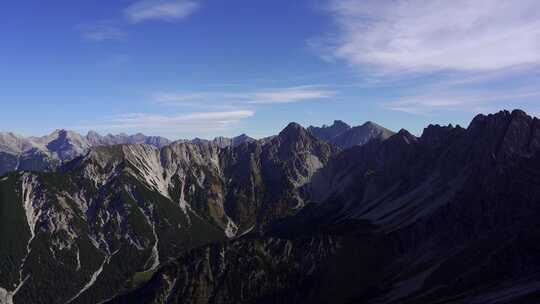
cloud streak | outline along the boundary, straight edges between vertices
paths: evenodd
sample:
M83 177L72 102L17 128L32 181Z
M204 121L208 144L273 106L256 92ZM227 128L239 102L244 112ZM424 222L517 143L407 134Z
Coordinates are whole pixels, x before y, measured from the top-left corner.
M123 10L123 16L114 20L103 20L88 24L83 24L76 27L76 30L80 32L83 40L94 42L101 42L115 40L124 40L127 36L127 26L149 21L159 21L172 22L181 20L196 12L200 6L200 2L193 0L141 0L132 4Z
M164 105L191 106L219 106L221 107L243 105L270 104L279 104L305 102L330 98L335 95L335 92L319 86L309 85L303 86L287 87L281 88L263 89L251 91L239 92L187 92L165 93L154 94L153 98L154 102Z
M514 67L540 64L540 2L533 0L511 1L485 0L435 0L431 1L419 0L402 0L390 1L368 0L333 0L330 6L330 11L336 20L339 30L338 37L330 48L332 56L345 59L353 65L363 68L372 68L385 73L450 71L468 72L489 71Z
M269 104L292 103L324 99L331 97L336 93L316 86L299 86L297 87L292 87L281 89L277 89L261 91L250 94L248 94L247 98L251 104Z
M127 36L126 32L112 21L108 20L103 20L97 22L93 24L87 24L81 25L76 28L81 34L81 36L84 40L94 42L101 42L111 40L122 40Z
M438 114L443 114L448 110L474 113L495 111L504 108L508 108L511 103L516 102L522 104L527 101L533 101L540 97L540 90L532 88L520 88L522 89L507 90L488 92L481 90L469 90L437 91L414 94L393 100L389 102L382 103L382 107L386 109L412 114L428 116Z
M131 23L139 23L152 20L165 21L169 22L181 20L192 14L199 9L200 5L199 2L190 0L141 0L131 5L124 10L124 17Z
M236 111L212 112L201 112L173 115L163 115L143 113L135 113L125 114L115 117L110 120L110 126L120 128L136 128L159 129L165 128L168 129L191 129L216 130L220 130L243 119L254 116L254 111L248 110L234 110Z
M127 132L142 131L174 137L181 135L197 133L202 134L227 131L232 128L243 120L255 116L254 110L240 109L235 110L183 113L169 115L149 113L130 113L122 114L110 117L100 122L89 125L78 126L76 129L85 130L113 130L114 132L123 131Z

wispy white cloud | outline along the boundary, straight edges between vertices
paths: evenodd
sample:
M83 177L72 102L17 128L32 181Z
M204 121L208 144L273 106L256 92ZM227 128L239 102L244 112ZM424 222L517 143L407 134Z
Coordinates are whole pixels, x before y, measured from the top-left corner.
M194 92L190 91L188 92L165 92L154 94L152 97L153 102L161 105L176 106L183 106L204 107L213 106L217 102L225 102L229 103L231 98L230 93L198 92Z
M77 26L76 29L81 33L81 37L85 40L95 42L100 42L110 40L123 40L126 36L126 32L113 21L107 20L102 20L92 24L85 24Z
M96 42L101 42L111 40L124 40L127 36L128 24L135 24L147 21L155 20L160 21L175 21L183 19L192 14L199 9L201 3L197 0L139 0L130 5L123 10L123 17L109 20L101 20L94 23L83 24L76 27L84 40Z
M138 23L151 20L170 21L175 21L183 19L194 13L200 7L200 3L198 1L188 0L141 0L131 5L124 10L124 15L127 20L132 23Z
M292 87L281 89L266 90L253 93L248 96L249 103L256 104L290 103L314 100L325 99L333 96L335 92L315 86L300 86L296 87Z
M184 134L202 134L228 130L245 119L255 115L254 110L241 109L237 110L185 113L169 115L146 113L130 113L113 116L106 119L100 122L85 126L79 126L75 129L88 130L111 130L131 132L140 131L151 132L157 134L176 136Z
M344 60L359 72L359 78L365 87L383 87L388 90L388 95L401 96L397 98L379 97L379 105L384 109L422 115L443 115L448 111L458 111L464 113L492 111L502 108L532 108L540 95L537 85L540 81L537 70L540 65L540 2L533 0L512 1L482 0L396 0L390 1L368 0L329 0L326 10L330 13L336 24L335 31L322 38L316 38L308 42L327 60Z
M335 96L335 92L324 87L312 85L301 86L278 88L243 91L213 92L187 92L161 93L153 95L153 100L157 103L165 105L193 106L204 107L213 107L217 106L222 107L234 106L252 104L277 104L302 102L325 99Z
M431 1L419 0L399 0L391 1L369 0L331 0L330 10L339 26L339 32L332 45L324 47L330 51L332 56L345 59L352 64L364 69L373 69L377 72L390 73L448 71L490 71L514 67L540 64L540 2L535 0L506 1L490 0L435 0Z
M244 120L254 116L257 109L263 104L279 104L299 102L329 98L336 93L322 86L306 85L301 86L241 91L211 91L160 93L152 95L151 99L154 104L160 106L160 114L146 113L130 113L114 116L90 125L76 127L80 130L113 130L127 132L143 131L155 134L165 135L171 137L177 137L183 134L200 136L204 134L222 134L233 129ZM168 115L163 113L165 106L181 108L181 113Z
M484 90L468 90L434 91L413 94L382 103L383 108L412 114L429 116L432 115L443 114L448 110L474 113L495 111L502 108L511 109L515 107L517 102L522 105L527 101L532 101L537 100L540 96L540 90L532 88L520 88L522 89L502 90L488 92Z

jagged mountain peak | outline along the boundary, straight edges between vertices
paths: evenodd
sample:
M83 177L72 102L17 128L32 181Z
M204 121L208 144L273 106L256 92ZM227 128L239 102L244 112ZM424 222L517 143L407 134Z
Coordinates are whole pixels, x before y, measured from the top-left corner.
M362 127L381 127L381 126L371 121L366 121L365 123L360 126Z
M463 139L463 146L469 146L474 159L480 159L487 156L494 159L506 157L518 153L522 155L527 155L536 151L540 146L540 127L537 119L530 116L520 110L514 110L511 112L507 110L503 110L493 114L486 115L480 114L474 117L467 130L467 137Z
M281 131L292 130L303 130L304 128L303 126L296 122L291 122Z
M80 141L84 140L84 137L78 133L72 130L64 129L56 129L53 131L48 135L41 137L42 142L43 141L50 141L51 139L72 140L76 140Z
M318 138L325 141L330 142L336 137L352 128L344 122L340 120L334 120L333 124L329 126L325 124L321 127L310 126L308 129L310 132Z
M341 120L335 120L334 119L333 126L342 127L346 127L344 128L351 127L348 124Z
M254 140L256 139L252 138L245 134L240 134L242 135L236 136L231 138L222 136L214 138L211 142L222 148L229 147L235 147L242 144L252 142L256 141Z
M233 138L236 138L234 139L245 140L252 139L251 137L244 133L241 134L237 136Z
M439 147L444 144L448 143L448 141L465 133L465 129L456 124L455 128L452 124L446 126L442 126L437 124L430 124L424 129L420 138L419 137L419 141L425 145L433 147Z
M502 110L496 113L488 114L487 115L483 114L479 114L474 117L469 125L468 129L482 128L487 125L495 126L499 126L508 123L512 119L517 119L524 118L526 119L531 117L521 110L516 109L511 112L507 110Z
M303 138L311 136L307 130L302 126L299 124L295 122L291 122L279 133L279 137L284 139L295 140L299 138Z
M32 144L29 140L23 137L12 132L0 132L0 152L6 152L12 154L17 154L22 152L31 148Z
M345 129L345 130L350 128L350 125L341 120L334 120L332 124L333 125L328 125L324 124L320 127L312 126L311 125L308 129L314 128L312 129L333 129L331 128L338 129Z
M328 131L332 130L334 132L342 132L347 130L351 128L351 126L341 120L334 120L332 124L333 125L325 125L327 124L321 125L323 126L319 128L319 127L310 126L308 129L327 129Z
M413 143L418 141L418 138L405 129L400 129L397 133L387 139L390 141L401 141L407 144Z
M395 135L401 136L404 137L413 138L417 139L415 138L417 137L412 134L407 130L402 128L402 129L399 130Z
M340 148L344 149L359 145L365 144L373 139L384 140L395 133L371 121L368 121L361 125L353 127L339 120L335 120L333 125L329 126L324 125L320 127L311 126L307 129L317 138L330 143Z
M127 144L149 144L154 146L160 148L167 145L172 142L166 138L159 136L147 136L140 132L133 135L129 135L122 133L116 135L108 134L103 136L98 133L94 131L90 131L86 136L86 140L93 146L102 145Z
M310 150L317 147L322 147L323 144L327 146L327 143L320 140L316 137L310 132L298 123L292 122L287 125L279 134L267 143L268 144L276 146L283 148L287 147L286 150L288 154L290 150L291 151L299 151Z

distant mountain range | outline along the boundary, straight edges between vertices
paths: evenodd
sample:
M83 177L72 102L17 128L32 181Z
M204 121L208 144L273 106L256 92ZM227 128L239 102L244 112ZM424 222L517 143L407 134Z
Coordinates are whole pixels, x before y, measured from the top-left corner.
M13 170L46 171L54 170L64 162L72 160L87 153L91 147L118 145L121 144L145 144L161 148L173 142L166 138L158 136L147 136L140 133L133 135L129 135L123 134L102 136L96 132L91 131L85 136L79 134L73 131L65 130L56 130L48 135L40 137L22 137L10 132L0 132L0 175ZM245 135L232 138L219 137L211 141L199 139L194 139L193 142L211 142L221 147L234 146L246 141L252 141L255 140ZM190 142L187 140L180 140L183 142Z
M50 134L40 137L23 137L10 132L0 132L0 175L14 170L27 171L50 171L55 169L63 163L85 154L93 147L126 144L145 144L160 148L168 145L173 142L166 138L158 136L147 136L140 133L133 135L120 134L116 135L110 134L103 136L94 131L88 132L86 136L70 130L56 130ZM336 121L333 126L313 127L307 128L313 135L338 147L343 148L364 144L373 138L385 139L394 133L369 121L361 126L352 128L341 121ZM178 140L177 142L203 143L214 144L221 148L230 147L235 147L244 143L257 141L245 134L230 138L220 137L210 140L197 138L190 140ZM262 139L267 140L271 138Z
M395 134L395 133L373 122L369 121L359 126L352 127L340 120L336 120L331 126L324 125L320 127L309 126L308 130L318 138L339 147L343 149L349 148L358 145L363 145L373 139L384 140Z
M0 178L0 303L455 303L538 303L540 299L540 167L540 120L517 110L476 116L468 127L428 125L419 138L402 129L395 134L370 122L355 128L338 121L331 126L305 128L293 122L274 137L257 140L251 138L177 141L159 147L148 144L81 144L88 141L71 134L51 136L43 149L66 160L49 170L11 171ZM11 137L10 143L1 146L10 156L35 147ZM79 152L72 155L59 138L70 138L69 144L81 143Z
M105 145L126 144L147 144L159 147L163 147L171 142L167 139L162 137L152 136L146 136L142 134L130 135L123 134L102 136L95 132L90 132L85 136L69 130L56 130L48 135L40 137L22 137L10 132L6 133L0 133L0 174L14 170L26 170L37 171L52 170L59 166L63 162L71 160L86 153L92 147Z

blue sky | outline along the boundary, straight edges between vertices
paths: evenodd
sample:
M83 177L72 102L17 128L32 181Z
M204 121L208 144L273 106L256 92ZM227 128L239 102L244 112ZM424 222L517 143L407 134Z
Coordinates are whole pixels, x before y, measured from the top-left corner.
M395 0L391 1L361 0L251 1L186 0L50 1L8 1L2 5L0 35L0 102L2 106L0 131L13 131L25 135L42 135L58 128L70 128L84 133L91 129L102 133L139 132L176 138L231 136L244 133L257 137L275 134L292 120L306 125L330 124L336 118L355 125L371 120L394 130L405 128L418 135L428 123L465 125L479 112L489 113L504 109L521 108L534 115L540 112L538 101L540 97L540 1L525 0L502 3L494 0L454 1Z

